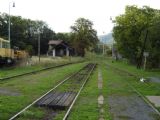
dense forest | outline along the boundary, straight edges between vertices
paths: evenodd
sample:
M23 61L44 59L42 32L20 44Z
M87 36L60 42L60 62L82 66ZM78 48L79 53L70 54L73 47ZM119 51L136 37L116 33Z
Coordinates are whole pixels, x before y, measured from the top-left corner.
M128 59L130 63L138 65L137 66L137 68L141 68L143 64L144 60L144 52L146 52L150 55L147 58L147 67L150 68L155 68L160 67L160 10L149 8L151 7L145 6L141 8L140 8L136 6L126 6L125 13L116 17L113 21L114 25L113 34L114 39L116 42L115 46L116 46L118 50L123 57Z
M63 40L69 43L76 51L77 55L84 56L85 52L85 50L88 50L89 48L93 48L98 40L97 36L97 32L92 28L93 24L90 20L82 18L77 19L77 20L73 26L71 26L71 32L67 33L56 33L48 26L46 22L37 20L37 21L29 19L22 18L21 16L10 16L11 25L10 29L11 37L11 48L18 47L19 49L28 51L31 55L33 55L37 54L38 48L38 36L40 33L40 39L42 47L41 48L41 54L46 54L48 50L48 41L51 40ZM8 40L8 22L9 18L8 14L4 13L0 13L0 37L5 39Z

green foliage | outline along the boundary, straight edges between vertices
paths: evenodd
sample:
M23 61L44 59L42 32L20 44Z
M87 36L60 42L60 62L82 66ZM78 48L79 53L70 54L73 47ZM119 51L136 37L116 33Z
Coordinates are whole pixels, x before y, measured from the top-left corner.
M85 54L85 50L93 49L98 41L97 32L92 28L93 24L92 22L87 19L82 18L78 18L80 19L77 19L74 25L75 26L71 26L72 32L71 36L72 40L72 44L74 47L77 53L77 55L84 56Z
M63 40L72 45L73 49L74 47L77 52L77 55L84 56L85 52L85 49L93 49L98 40L97 36L97 32L92 28L93 23L86 19L82 18L78 19L75 24L75 25L71 27L72 31L72 33L58 33L56 34L53 30L49 28L47 24L43 21L36 20L36 21L28 19L23 18L20 16L10 16L11 22L11 47L14 48L15 46L19 48L19 49L26 50L28 51L30 55L37 54L38 50L38 36L40 33L41 50L41 54L46 54L48 50L48 44L49 40L56 40L60 39ZM8 39L8 14L1 14L0 12L0 37L5 38L3 39ZM71 40L72 38L72 42Z
M37 53L38 43L37 45L38 39L38 35L37 31L39 28L40 32L41 40L41 45L42 43L43 47L41 47L41 54L46 54L46 53L48 49L48 41L56 38L56 35L53 30L50 29L47 24L43 21L35 21L28 19L23 18L20 16L10 16L11 22L11 47L14 48L14 46L18 47L23 50L27 48L28 50L28 45L29 45L31 49L31 45L32 47L32 54L35 53ZM1 14L0 12L0 37L5 38L3 39L8 39L8 14Z
M150 55L148 65L150 64L150 67L157 67L159 66L159 62L160 60L158 51L160 50L160 47L158 47L160 41L159 38L159 31L160 33L159 27L155 27L160 25L160 23L158 22L160 19L160 11L146 6L139 8L136 6L127 6L125 10L125 14L115 17L117 18L113 21L115 24L115 26L113 30L113 36L117 44L117 47L120 53L132 63L137 64L142 61L144 51L148 51ZM152 64L155 63L155 59L156 60L156 64ZM153 60L154 57L154 62ZM148 35L147 33L148 31Z
M47 70L49 71L44 71L38 74L31 75L27 76L29 77L23 76L20 78L15 78L8 81L1 81L0 87L3 89L4 88L8 90L15 91L16 91L21 94L19 95L21 96L11 96L3 94L0 95L1 106L0 107L0 120L6 120L8 119L16 113L18 112L29 104L33 102L33 101L41 96L56 85L70 74L72 74L76 71L77 71L85 65L87 63L81 63L77 64L73 64L65 67L55 69ZM34 118L38 118L42 117L43 113L41 112L39 108L35 109L32 106L32 110L27 111L22 114L22 117L26 119L29 117L28 120L32 118L35 120Z
M57 33L56 35L57 39L63 40L67 42L70 42L70 33Z
M31 45L27 45L25 49L31 57L33 55L35 51L33 50L33 46Z

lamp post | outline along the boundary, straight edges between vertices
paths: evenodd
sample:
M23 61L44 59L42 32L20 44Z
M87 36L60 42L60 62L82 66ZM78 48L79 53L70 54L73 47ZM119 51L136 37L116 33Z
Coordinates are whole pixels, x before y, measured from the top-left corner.
M39 27L37 31L38 37L38 52L39 64L40 62L40 37L41 33Z
M9 17L8 30L8 36L9 44L9 48L11 48L11 44L10 35L10 7L11 3L12 3L12 7L15 7L15 2L10 2L9 3Z

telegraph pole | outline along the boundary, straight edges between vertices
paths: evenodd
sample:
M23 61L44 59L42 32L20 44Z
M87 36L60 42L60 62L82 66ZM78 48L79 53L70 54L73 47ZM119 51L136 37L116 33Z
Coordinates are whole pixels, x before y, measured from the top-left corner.
M39 64L40 62L40 34L41 36L40 31L38 28L38 52Z

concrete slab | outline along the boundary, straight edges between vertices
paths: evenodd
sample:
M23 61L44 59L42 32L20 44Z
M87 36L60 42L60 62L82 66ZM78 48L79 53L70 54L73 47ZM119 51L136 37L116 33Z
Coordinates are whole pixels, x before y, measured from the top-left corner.
M149 100L151 102L157 107L160 107L160 96L146 96Z
M98 74L98 89L102 89L103 85L103 81L101 71L99 71Z
M99 111L100 115L98 120L104 120L104 110L102 105L104 104L104 97L101 93L98 97L98 103ZM102 90L103 86L103 80L101 71L99 69L98 76L98 89Z
M104 99L103 95L100 95L98 98L98 103L99 105L103 105L104 101Z

